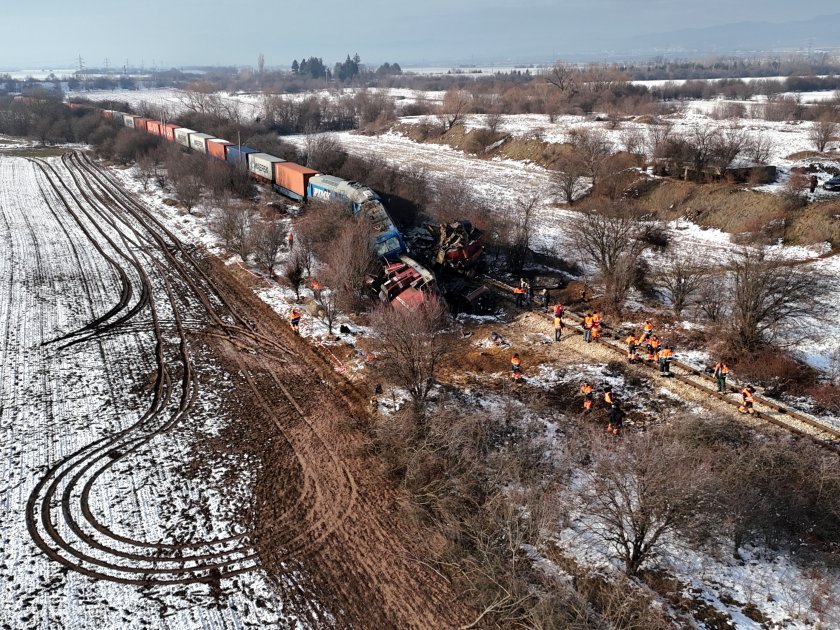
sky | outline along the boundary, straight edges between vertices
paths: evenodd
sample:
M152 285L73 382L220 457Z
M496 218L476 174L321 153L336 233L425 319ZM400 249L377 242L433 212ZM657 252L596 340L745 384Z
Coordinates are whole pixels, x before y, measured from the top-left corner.
M85 0L0 0L0 69L68 68L77 66L80 54L86 67L102 67L108 57L111 66L181 67L193 65L255 65L259 52L264 53L267 66L288 66L294 58L317 55L330 64L358 51L363 60L375 64L388 61L409 65L527 61L543 62L587 52L594 58L643 41L645 35L756 20L781 23L840 12L838 0L809 0L808 5L787 0L705 0L693 3L670 0L424 0L409 2L397 0L320 0L316 2L211 0L145 0L141 3Z

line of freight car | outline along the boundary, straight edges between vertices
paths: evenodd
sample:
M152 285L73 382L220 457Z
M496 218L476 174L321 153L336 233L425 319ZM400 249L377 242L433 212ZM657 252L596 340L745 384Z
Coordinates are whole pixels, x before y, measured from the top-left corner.
M294 200L303 201L308 199L337 200L347 205L354 216L361 214L374 228L374 247L376 255L388 260L394 260L408 251L404 241L378 195L372 189L357 182L347 181L337 177L321 174L317 171L258 151L250 147L237 145L201 132L117 111L99 110L127 127L160 136L191 150L236 164L245 164L251 176L259 181L270 184L277 192Z

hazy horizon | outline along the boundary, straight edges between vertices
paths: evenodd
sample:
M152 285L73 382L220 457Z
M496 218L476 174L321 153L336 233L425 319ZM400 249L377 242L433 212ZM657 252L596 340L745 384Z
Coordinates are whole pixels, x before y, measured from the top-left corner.
M48 0L37 3L20 3L7 7L0 69L77 68L80 54L86 67L103 67L107 58L111 66L159 67L255 65L259 52L264 53L267 67L285 67L293 60L315 55L331 63L358 52L366 63L398 62L407 66L430 65L548 62L557 57L609 58L645 44L645 36L687 29L727 27L725 42L737 39L738 23L750 21L776 23L807 20L821 14L838 14L837 0L812 0L805 14L800 6L778 0L735 3L713 0L698 5L677 5L667 0L566 0L555 2L536 0L428 0L420 6L399 5L381 0L358 0L349 11L344 3L326 0L314 12L299 8L276 7L263 17L251 4L245 7L217 0L185 0L176 4L149 0L139 11L120 4L78 0L74 4ZM803 36L802 49L810 44Z

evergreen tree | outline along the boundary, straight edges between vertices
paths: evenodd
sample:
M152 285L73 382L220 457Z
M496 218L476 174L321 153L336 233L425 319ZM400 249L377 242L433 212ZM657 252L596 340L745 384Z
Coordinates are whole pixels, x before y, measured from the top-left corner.
M291 69L292 73L297 75L299 72L299 65L297 59L296 59L292 61Z

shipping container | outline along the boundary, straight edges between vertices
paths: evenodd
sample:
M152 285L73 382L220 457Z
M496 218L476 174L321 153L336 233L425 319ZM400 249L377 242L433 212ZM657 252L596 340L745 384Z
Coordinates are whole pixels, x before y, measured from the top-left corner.
M207 141L216 137L205 133L192 133L190 136L190 148L200 153L205 154L207 153Z
M190 148L190 135L197 132L191 129L178 127L174 131L175 142L185 147Z
M163 135L166 140L170 142L175 142L175 130L179 128L178 125L173 124L163 124L162 129Z
M128 114L123 114L122 121L124 126L128 128L135 128L135 116Z
M111 110L104 110L103 112L103 116L106 118L113 118L113 116L114 112Z
M226 159L226 147L231 145L233 143L220 139L216 138L207 141L207 151L208 155L223 161Z
M345 183L346 180L330 175L317 174L310 178L307 190L307 197L328 201L336 198L343 198L338 189L341 184Z
M274 185L278 192L293 199L300 200L305 199L308 185L310 178L319 174L318 171L290 162L282 162L274 164Z
M159 136L163 136L162 123L152 120L147 120L146 126L147 132L153 135Z
M226 157L227 161L236 164L241 164L243 168L247 168L247 156L259 152L254 149L246 146L232 145L229 145L226 150Z
M144 131L147 131L147 124L149 121L149 119L142 117L135 117L135 129Z
M252 153L247 156L248 162L248 168L249 172L259 178L268 182L273 182L274 164L286 162L280 158L264 153Z

